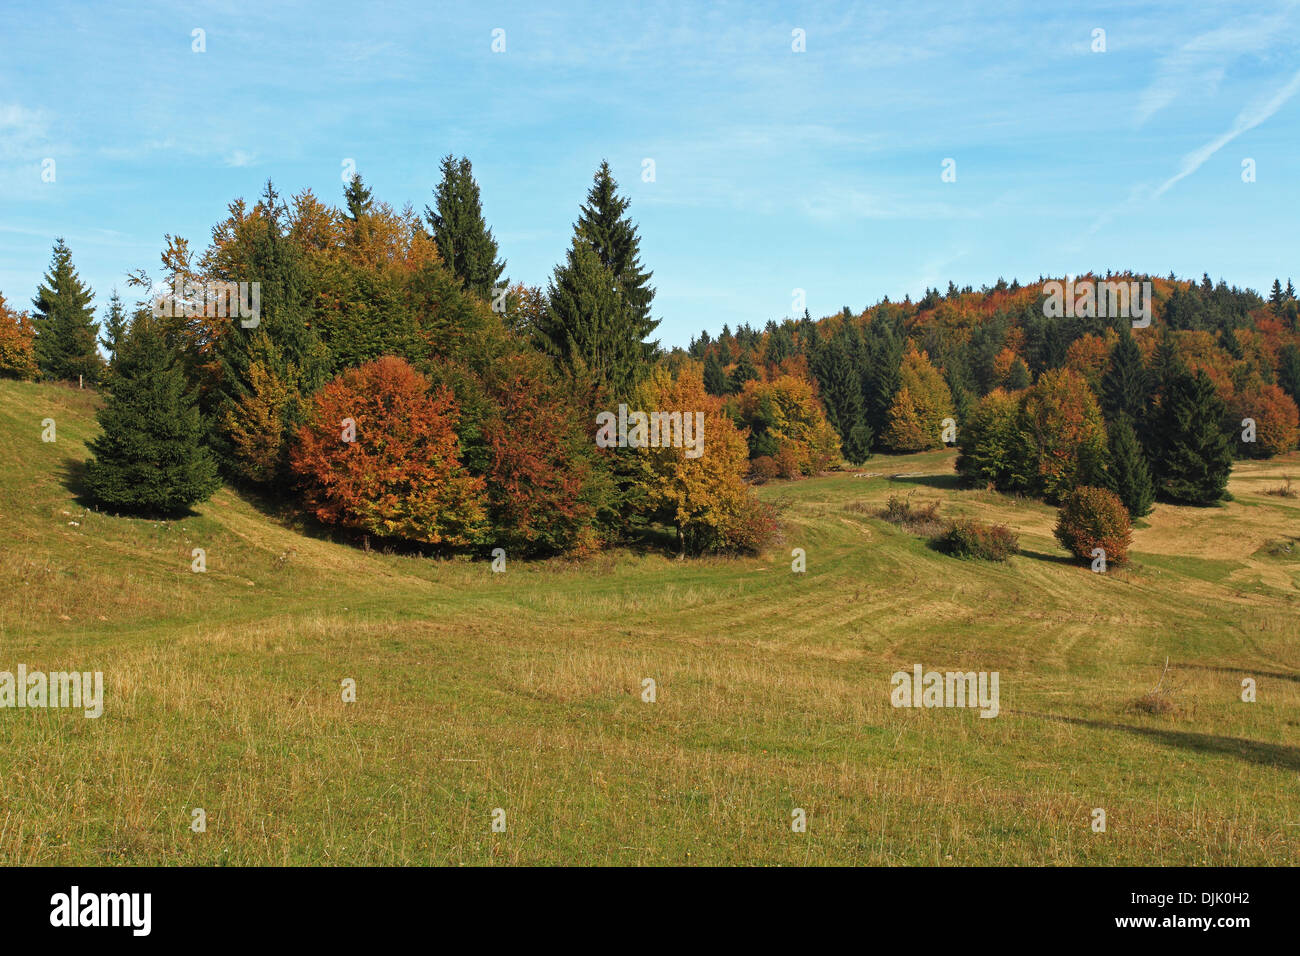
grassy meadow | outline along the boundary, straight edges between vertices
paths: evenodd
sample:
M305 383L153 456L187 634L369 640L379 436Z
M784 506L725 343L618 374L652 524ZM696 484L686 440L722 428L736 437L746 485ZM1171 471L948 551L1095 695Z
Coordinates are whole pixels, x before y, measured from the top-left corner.
M956 485L952 451L872 459L858 471L759 489L782 510L783 541L763 558L676 561L666 554L615 550L585 561L491 563L366 552L307 532L225 487L191 517L168 522L114 517L92 510L76 491L98 400L87 390L0 381L0 670L102 670L105 714L88 720L77 710L0 709L0 862L8 864L920 864L1294 864L1300 861L1300 500L1264 494L1300 471L1300 456L1238 464L1229 487L1235 500L1208 510L1159 505L1135 532L1132 566L1097 575L1070 560L1053 538L1054 508ZM950 559L874 515L891 493L1008 524L1020 534L1022 553L999 565ZM890 675L920 662L926 669L999 671L1001 716L981 720L975 710L891 708ZM1167 660L1168 713L1151 713L1134 705L1159 682ZM207 573L190 572L192 548L206 549ZM806 549L807 573L790 572L794 547ZM1242 678L1257 680L1257 702L1241 702ZM57 442L41 442L42 419L56 420ZM207 832L191 832L192 809L206 810ZM792 809L806 810L807 832L791 832ZM1106 809L1107 832L1092 832L1092 809ZM341 700L343 679L356 680L356 703ZM506 832L491 831L493 809L506 810ZM641 701L645 677L656 681L657 701Z

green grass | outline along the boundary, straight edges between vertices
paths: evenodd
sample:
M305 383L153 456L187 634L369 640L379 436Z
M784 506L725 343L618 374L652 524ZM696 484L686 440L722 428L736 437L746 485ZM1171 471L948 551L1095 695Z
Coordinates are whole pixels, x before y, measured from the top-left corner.
M1297 535L1300 501L1264 495L1298 459L1238 464L1231 503L1210 510L1159 506L1135 534L1133 564L1099 576L1069 561L1052 536L1053 508L955 485L950 451L872 460L854 473L761 488L783 511L783 541L760 559L676 561L665 555L610 552L584 562L509 562L506 574L491 574L489 562L366 553L273 519L227 488L184 520L161 522L102 515L76 496L78 469L94 431L94 395L62 387L0 382L0 669L103 670L106 713L96 721L67 710L0 710L0 863L485 864L1288 864L1300 857L1300 565L1268 555L1265 543ZM889 494L904 492L1018 531L1023 552L1005 564L951 560L873 515ZM1002 715L989 721L961 709L892 709L889 676L918 662L927 668L1000 671ZM1132 707L1159 679L1167 656L1175 715L1151 716ZM208 573L190 573L191 548L206 549ZM807 573L790 573L793 547L807 550ZM1258 702L1240 702L1242 678L1257 680ZM792 808L807 810L807 833L790 832ZM56 419L58 442L41 443L41 419ZM207 833L189 830L193 807L207 810ZM1107 833L1090 831L1094 807L1107 809ZM356 679L358 702L342 703L340 681ZM657 703L640 701L644 677L657 681ZM507 832L491 833L491 812L506 810Z

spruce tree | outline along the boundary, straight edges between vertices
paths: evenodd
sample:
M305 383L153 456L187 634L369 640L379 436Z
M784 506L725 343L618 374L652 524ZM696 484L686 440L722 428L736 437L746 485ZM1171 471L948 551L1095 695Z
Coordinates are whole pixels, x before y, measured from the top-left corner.
M759 375L756 367L749 352L743 352L729 378L728 389L732 394L737 394L743 391L745 382L758 379Z
M1155 494L1149 467L1130 420L1125 416L1113 422L1109 430L1109 461L1104 484L1117 494L1132 517L1142 517L1150 513Z
M601 261L614 276L634 330L640 340L646 339L660 324L649 315L655 291L648 283L653 273L642 270L639 254L639 238L635 225L626 213L631 201L619 195L607 162L603 161L597 171L575 227L575 238L583 239L593 247ZM646 354L654 352L651 345Z
M827 414L828 419L841 438L841 450L845 459L853 464L860 464L869 458L873 433L863 407L861 384L862 374L857 362L857 337L851 326L843 326L837 334L820 342L812 361L812 367Z
M1125 416L1135 425L1140 425L1145 419L1152 395L1152 382L1143 362L1141 353L1130 331L1124 331L1112 352L1109 365L1101 381L1100 401L1106 421L1114 422Z
M1232 444L1221 429L1227 410L1204 371L1198 371L1194 376L1184 369L1173 375L1163 387L1159 410L1152 433L1157 449L1155 464L1157 491L1163 497L1175 502L1202 505L1212 504L1223 496L1233 463Z
M711 395L721 396L727 393L727 380L724 367L719 359L716 351L710 351L705 360L703 374L703 382L706 392Z
M371 190L365 186L360 174L354 174L345 189L345 202L348 218L354 226L362 217L370 212L373 202Z
M310 322L308 281L299 246L287 235L285 225L286 210L269 179L257 210L263 224L251 242L248 261L238 266L245 274L219 276L222 280L259 282L260 289L260 311L255 320L232 318L229 330L218 340L222 382L211 411L209 440L224 460L233 456L228 431L222 423L252 396L251 368L255 360L268 360L255 346L263 337L273 345L275 373L289 386L293 397L283 406L285 435L304 419L304 397L315 392L328 376L329 354Z
M647 284L651 274L640 269L639 241L634 224L625 215L629 200L618 196L607 164L602 163L576 225L566 263L556 268L550 289L550 309L536 327L540 344L570 370L585 368L594 373L597 383L610 389L614 398L626 397L633 386L642 379L659 343L643 341L659 324L648 316L654 292ZM729 337L725 328L721 343Z
M498 260L498 246L483 217L479 187L473 176L471 162L463 157L458 161L450 153L441 160L442 179L435 191L435 207L424 209L439 253L447 267L473 292L486 301L492 301L494 287L498 286L505 267L505 260Z
M576 238L565 264L557 267L549 289L549 307L535 327L539 343L571 373L590 376L597 385L607 388L612 398L626 399L644 374L647 358L644 345L633 331L613 276L590 245Z
M103 364L96 347L98 328L91 305L94 293L81 279L74 268L70 250L60 237L54 246L50 267L33 301L34 311L32 318L37 337L35 347L38 365L45 378L75 381L80 375L90 384L98 381Z
M905 347L905 338L900 321L891 319L881 311L866 328L860 365L863 406L867 425L874 436L882 435L888 424L888 415L901 384L901 365Z
M219 485L216 462L202 442L203 430L194 394L188 389L179 355L170 349L152 317L145 313L136 318L118 350L108 396L97 417L103 432L87 445L94 457L86 465L86 480L91 496L103 506L121 511L172 514L210 497Z
M107 313L103 326L103 335L99 338L100 343L108 353L110 370L122 341L126 334L129 324L123 304L118 292L114 289L111 296Z

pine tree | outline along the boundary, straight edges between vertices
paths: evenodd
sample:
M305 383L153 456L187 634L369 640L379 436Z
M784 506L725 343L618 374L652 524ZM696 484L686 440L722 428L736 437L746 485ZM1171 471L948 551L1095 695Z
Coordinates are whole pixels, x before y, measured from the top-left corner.
M648 283L653 273L642 270L639 254L639 237L635 226L626 213L631 201L619 195L607 162L603 161L597 171L575 227L576 238L584 239L593 247L601 261L614 276L638 340L645 340L660 324L649 315L655 291ZM653 352L652 346L647 349L647 356Z
M1124 331L1110 356L1110 364L1102 379L1100 391L1101 405L1107 421L1114 422L1125 416L1138 427L1145 419L1152 395L1152 382L1143 362L1141 352L1130 332Z
M1007 389L1014 391L1027 388L1033 383L1027 366L1020 357L1016 356L1009 369L1007 380Z
M1153 433L1157 446L1155 470L1158 493L1175 502L1206 505L1216 502L1223 496L1233 463L1232 445L1221 429L1227 409L1204 370L1192 375L1184 369L1171 377L1162 390L1160 407Z
M747 381L755 380L759 378L757 369L749 352L744 352L730 375L728 383L728 390L735 395L742 392Z
M1104 485L1117 494L1132 517L1142 517L1150 513L1155 494L1149 468L1133 427L1127 417L1122 417L1111 424L1109 439L1109 461Z
M97 416L103 431L88 446L94 457L86 465L86 482L92 497L106 507L128 512L177 513L211 496L219 485L216 462L202 443L202 426L194 395L188 390L179 356L169 348L151 316L138 316L120 345L107 399Z
M1284 298L1283 290L1279 279L1275 278L1268 301L1275 314L1280 315Z
M836 335L820 342L813 359L812 370L817 379L821 396L826 408L828 419L840 437L842 454L851 464L860 464L869 458L873 432L864 412L861 388L861 371L856 363L857 349L856 335L851 326L844 326Z
M866 421L873 435L880 436L888 425L889 412L901 384L901 367L905 346L905 336L900 322L890 320L879 313L866 328L862 360L860 364L862 397Z
M540 344L571 373L591 376L596 383L609 389L613 398L625 399L645 372L647 358L644 345L635 335L613 276L600 260L594 249L583 240L575 239L565 264L557 267L549 289L549 309L535 327Z
M373 202L371 190L365 186L360 174L354 174L345 189L345 202L348 218L354 226L364 216L370 212Z
M643 341L659 324L648 316L654 291L646 284L651 274L640 269L637 229L625 215L629 200L618 196L607 164L602 163L577 223L566 263L556 268L550 289L550 308L544 320L536 324L540 344L570 370L587 369L618 398L626 397L632 387L644 377L659 343ZM726 328L720 342L728 338Z
M219 278L260 283L260 311L255 323L245 327L244 320L232 320L231 326L219 340L221 383L212 410L210 441L224 459L234 462L235 453L226 423L253 394L253 362L261 360L292 393L282 407L285 438L305 417L305 397L316 391L328 376L328 353L311 324L307 302L308 282L299 246L286 235L284 227L285 209L269 179L257 210L263 223L252 241L248 262L241 265L248 275L226 275ZM270 355L257 346L262 340L270 343Z
M70 249L60 237L54 247L50 266L33 302L34 307L33 322L36 332L36 354L39 367L45 378L74 380L81 376L90 383L98 381L103 363L96 347L98 327L90 304L93 298L93 291L82 282L73 265Z
M725 395L727 391L727 380L724 368L715 351L710 351L705 360L703 374L703 381L706 392L711 395L718 396Z
M442 179L435 191L435 208L426 207L425 212L439 252L444 262L467 288L486 301L492 301L494 288L500 284L506 261L497 259L498 246L483 217L479 187L473 176L471 162L463 156L459 161L449 154L441 160Z
M110 369L122 341L126 334L129 324L120 296L114 288L111 296L108 311L103 326L104 334L100 337L99 342L108 353Z

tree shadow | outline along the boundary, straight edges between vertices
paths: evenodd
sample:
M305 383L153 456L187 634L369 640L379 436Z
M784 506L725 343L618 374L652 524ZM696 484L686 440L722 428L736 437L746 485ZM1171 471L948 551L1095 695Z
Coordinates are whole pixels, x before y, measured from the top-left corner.
M1149 738L1166 746L1212 755L1232 757L1263 766L1276 767L1300 772L1300 747L1268 743L1241 738L1121 724L1112 722L1036 712L1007 710L1008 713L1041 718L1094 729L1118 731Z
M90 494L86 476L86 461L78 459L66 458L59 464L59 476L63 485L73 496L78 505L87 509L93 508L96 504Z
M1272 678L1300 683L1300 674L1268 671L1242 666L1234 667L1214 665L1192 664L1181 663L1177 665L1177 669L1192 669L1212 672L1255 677L1265 677Z
M888 476L888 480L893 483L909 484L946 490L957 490L963 487L962 480L956 473L951 474L929 475L919 475L897 474Z
M1081 566L1078 560L1072 556L1066 555L1050 554L1022 548L1018 553L1023 556L1047 562L1075 566Z

